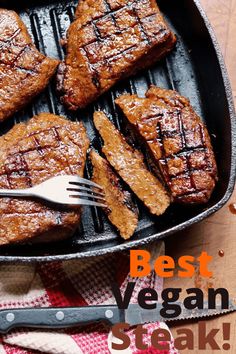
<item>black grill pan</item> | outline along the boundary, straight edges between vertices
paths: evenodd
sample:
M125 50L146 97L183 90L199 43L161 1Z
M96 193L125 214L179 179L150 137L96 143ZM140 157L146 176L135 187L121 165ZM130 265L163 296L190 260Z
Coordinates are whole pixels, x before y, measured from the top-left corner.
M205 122L211 135L219 169L219 181L211 199L207 205L195 207L188 207L172 205L162 217L152 217L140 203L136 201L140 211L140 221L137 231L131 241L125 242L118 236L114 229L106 220L100 210L84 208L80 229L76 233L73 238L65 241L46 245L10 246L0 248L0 261L40 261L63 260L92 256L119 251L142 245L152 241L160 239L202 220L222 207L227 201L231 195L234 187L236 159L236 122L231 90L223 60L218 45L206 16L197 0L160 0L158 3L167 20L177 35L178 41L176 49L164 60L158 63L151 69L121 83L84 111L73 113L68 112L60 103L55 92L55 85L53 81L45 92L31 104L28 108L0 126L0 130L2 134L9 130L15 123L25 120L38 113L46 111L67 116L71 120L83 119L89 136L95 147L99 148L100 141L94 129L92 122L93 111L97 109L104 109L114 121L117 127L123 131L124 125L114 105L114 100L118 93L127 92L135 92L143 96L148 87L152 83L162 87L175 89L190 99L193 106ZM56 1L50 1L21 2L21 4L10 3L18 12L27 26L39 50L50 56L62 59L64 55L60 42L73 18L74 11L77 1ZM86 172L89 176L89 166Z

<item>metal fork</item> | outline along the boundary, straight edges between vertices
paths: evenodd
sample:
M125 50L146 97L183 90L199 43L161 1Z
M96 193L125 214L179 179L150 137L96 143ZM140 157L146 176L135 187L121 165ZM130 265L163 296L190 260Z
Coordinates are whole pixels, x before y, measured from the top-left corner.
M20 197L25 198L25 197L41 199L58 204L68 205L73 206L85 205L89 206L106 207L103 190L101 186L89 180L82 178L78 176L70 175L61 175L49 179L38 185L25 189L0 189L0 197Z

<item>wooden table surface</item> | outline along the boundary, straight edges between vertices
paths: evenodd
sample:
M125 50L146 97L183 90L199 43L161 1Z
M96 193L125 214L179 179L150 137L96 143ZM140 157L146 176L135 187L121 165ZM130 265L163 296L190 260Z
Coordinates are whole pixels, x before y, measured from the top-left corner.
M198 256L203 249L214 257L213 262L214 275L212 280L208 282L196 275L193 279L187 280L180 284L180 280L176 279L173 286L173 279L166 282L164 286L169 287L180 286L184 288L196 287L200 287L205 289L213 285L215 288L224 287L228 289L231 297L236 298L236 215L231 213L229 207L231 203L236 203L236 188L231 199L224 208L208 219L199 224L192 227L167 241L167 248L166 252L177 259L179 256L189 254ZM223 53L230 78L234 97L235 105L236 103L236 5L236 0L201 0L203 6L207 14L214 29ZM231 336L230 340L231 348L228 353L236 354L236 313L231 314L213 319L208 322L208 329L217 328L222 328L222 322L231 322ZM195 343L195 350L191 351L183 351L180 353L190 353L195 354L200 353L223 353L223 350L217 351L209 350L199 351L197 348L197 343ZM187 327L193 329L196 339L198 334L197 327L198 323L188 323ZM176 330L182 327L186 327L185 323L172 328L173 334L176 335ZM224 257L219 257L219 250L224 250ZM222 344L222 331L218 338L219 342Z

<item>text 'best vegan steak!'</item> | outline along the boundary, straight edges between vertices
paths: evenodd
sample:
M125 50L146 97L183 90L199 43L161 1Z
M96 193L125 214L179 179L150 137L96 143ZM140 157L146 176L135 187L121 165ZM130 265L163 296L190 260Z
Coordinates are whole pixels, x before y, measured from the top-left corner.
M214 189L217 179L217 167L208 131L198 115L194 111L188 99L181 96L175 91L163 89L153 86L146 92L146 98L140 98L136 95L123 95L116 99L116 103L120 107L131 124L139 135L147 144L154 160L158 165L175 201L185 203L204 203L208 201Z
M134 74L139 70L148 67L169 52L173 47L176 41L175 35L171 31L162 16L157 5L155 0L81 0L76 11L76 19L71 25L67 33L67 38L66 45L67 55L64 62L59 66L58 75L58 90L62 97L62 102L70 109L74 110L85 107L114 85L119 80Z
M83 124L68 121L64 118L48 113L43 113L34 117L26 123L21 123L16 125L5 135L0 138L0 148L1 152L0 161L0 188L13 189L22 189L31 187L40 183L56 175L66 175L64 174L83 176L84 167L86 158L86 152L89 144ZM31 200L1 197L0 210L0 245L13 242L38 240L42 242L58 240L72 235L79 223L80 219L80 208L73 211L66 211L56 207Z
M163 214L170 204L170 199L165 189L159 180L147 168L144 161L144 157L141 152L135 149L128 144L125 139L103 112L94 112L94 123L102 138L104 143L102 150L111 165L137 196L146 206L152 214L159 215Z
M22 108L27 104L46 87L50 79L56 70L59 63L57 60L49 58L39 52L34 45L24 24L18 15L13 11L9 11L4 9L0 9L0 122L11 116Z

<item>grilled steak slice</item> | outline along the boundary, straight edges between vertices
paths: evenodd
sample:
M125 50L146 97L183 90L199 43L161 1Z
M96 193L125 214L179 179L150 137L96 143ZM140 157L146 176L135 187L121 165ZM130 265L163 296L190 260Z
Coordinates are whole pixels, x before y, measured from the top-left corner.
M149 209L152 214L160 215L164 213L170 203L170 199L165 189L159 181L147 168L145 164L143 155L137 150L136 150L129 145L121 134L110 121L103 112L95 112L94 117L94 123L104 142L104 145L102 150L107 159L120 176L129 186L138 197Z
M0 96L0 121L4 120L25 106L29 101L43 90L47 85L51 77L54 73L59 62L56 60L46 57L37 50L30 37L24 24L15 12L2 9L0 9Z
M81 123L73 123L61 117L46 113L33 117L29 122L15 125L12 130L0 138L0 148L1 152L0 161L0 188L16 189L19 188L27 188L40 183L53 176L65 174L74 174L83 176L86 153L89 144L84 127ZM35 201L14 198L1 198L0 209L0 245L21 241L30 241L34 239L39 241L49 241L61 239L66 237L72 235L80 220L80 210L70 212Z
M174 34L170 31L161 14L155 0L81 0L76 11L76 19L71 25L67 34L67 56L64 63L60 65L58 73L58 90L62 96L62 100L66 106L73 110L84 107L94 100L104 92L111 88L117 81L133 74L139 70L151 65L170 51L173 47L176 41Z
M175 201L185 203L204 203L208 201L216 184L217 178L217 169L213 150L207 129L191 106L189 100L184 97L180 96L177 92L163 89L152 86L146 94L146 98L140 98L135 95L124 95L119 97L116 102L123 111L125 115L138 132L142 138L148 145L154 159L158 163L159 167Z
M129 239L134 233L138 223L138 211L133 202L131 195L128 191L123 189L120 178L118 176L112 169L108 162L97 153L93 149L90 153L90 157L93 167L93 175L92 180L96 183L100 185L104 188L105 197L108 208L103 209L105 213L110 221L119 231L121 236L125 239Z

